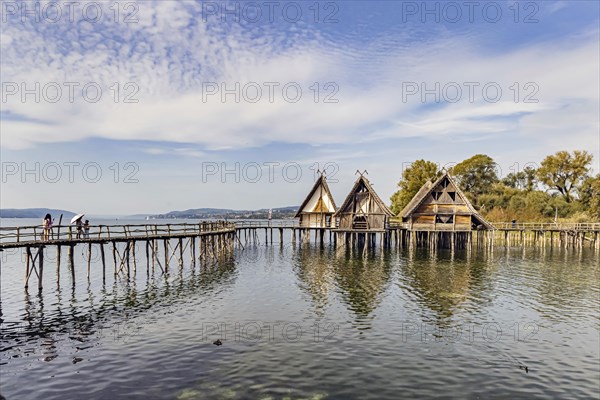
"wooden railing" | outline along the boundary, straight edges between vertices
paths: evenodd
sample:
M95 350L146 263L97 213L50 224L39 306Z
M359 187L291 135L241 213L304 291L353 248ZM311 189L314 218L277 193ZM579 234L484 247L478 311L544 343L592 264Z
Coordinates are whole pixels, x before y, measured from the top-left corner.
M275 220L267 221L263 220L241 221L236 221L235 224L236 228L271 228L269 227L278 228L286 228L299 227L298 220L292 219L288 220Z
M47 242L71 240L109 240L155 238L155 237L187 235L191 236L211 232L216 232L235 229L235 224L222 221L209 222L167 224L111 225L90 225L88 233L83 230L79 234L75 225L53 226L46 237L43 226L0 227L0 245L12 243L41 242Z
M91 225L87 234L83 231L79 235L74 225L53 226L46 240L44 229L41 225L12 227L0 227L0 246L8 244L35 242L47 242L71 240L110 240L137 239L185 235L191 236L209 232L216 232L238 228L299 228L298 220L275 220L269 221L257 220L255 221L240 221L232 222L218 221L193 223L113 225ZM600 231L600 223L523 223L501 222L492 224L496 230L559 231ZM389 223L387 227L392 229L409 228L409 224L394 221Z
M497 223L492 223L495 229L506 230L526 230L530 231L534 230L541 231L547 231L552 230L557 231L600 231L600 223L524 223L501 222Z

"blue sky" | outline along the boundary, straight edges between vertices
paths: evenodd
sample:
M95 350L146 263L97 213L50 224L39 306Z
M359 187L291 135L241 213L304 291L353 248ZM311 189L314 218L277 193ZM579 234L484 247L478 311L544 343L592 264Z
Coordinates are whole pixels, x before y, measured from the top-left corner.
M599 2L593 1L495 2L412 2L390 1L288 2L220 2L130 1L126 2L83 2L71 9L64 2L2 2L0 44L2 93L0 116L2 171L1 208L52 207L97 214L153 213L200 207L248 209L298 205L310 188L317 168L327 168L333 194L340 203L354 182L356 170L368 170L370 180L385 200L394 192L403 167L421 157L448 166L481 152L495 159L503 176L559 150L586 149L594 154L594 169L599 172L600 148L600 59Z

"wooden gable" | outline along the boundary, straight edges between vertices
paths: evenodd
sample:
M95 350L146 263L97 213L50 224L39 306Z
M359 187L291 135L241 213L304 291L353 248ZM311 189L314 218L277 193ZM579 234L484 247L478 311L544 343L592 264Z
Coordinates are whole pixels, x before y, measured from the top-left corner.
M448 173L444 173L440 178L433 183L427 181L415 196L400 213L400 215L405 223L412 219L413 223L422 224L453 224L466 225L470 227L472 222L479 225L483 225L487 229L493 229L493 226L482 217L475 209L456 183Z
M345 213L358 214L362 214L366 215L371 214L383 214L391 217L393 214L390 209L386 206L365 177L361 176L356 182L354 186L337 212L336 215Z

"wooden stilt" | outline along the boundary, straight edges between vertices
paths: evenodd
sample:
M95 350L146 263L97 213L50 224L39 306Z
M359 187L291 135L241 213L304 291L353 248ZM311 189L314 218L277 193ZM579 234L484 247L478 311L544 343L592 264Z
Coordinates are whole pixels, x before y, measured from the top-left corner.
M196 239L197 238L193 237L191 239L191 249L190 247L191 253L192 263L192 267L195 267L196 261L196 248L195 243Z
M117 274L117 266L116 249L116 242L113 241L112 244L112 248L114 264L114 275L116 278Z
M57 245L57 250L56 254L57 260L56 258L57 266L57 276L59 279L60 275L60 271L61 255L61 246L59 245Z
M128 241L126 244L126 247L124 252L124 256L126 264L127 276L129 279L130 275L130 243L132 243Z
M42 284L44 261L44 246L40 246L38 252L38 267L39 271L38 278L38 290L42 291Z
M180 267L183 267L183 251L182 238L179 238L178 244L179 248L179 263Z
M165 264L164 269L165 267L165 272L168 272L169 254L168 255L169 245L168 239L165 239L164 242L164 254L165 260L164 258Z
M88 281L90 278L91 262L92 250L92 242L88 243L88 251L87 270L87 275Z
M74 256L74 245L70 245L68 250L69 256L69 260L70 268L72 279L72 285L75 286L75 275Z
M30 266L31 254L30 247L27 246L26 249L26 262L25 281L25 288L29 287L28 286L28 282L30 274Z
M133 263L134 271L134 277L137 273L137 269L136 250L136 244L137 242L135 240L131 242L131 250Z
M103 282L105 282L106 266L105 258L104 245L103 243L100 243L100 249L102 264L102 270Z
M156 239L155 238L152 242L152 272L154 275L155 269L155 265L158 260L158 251L157 247L158 243Z
M147 275L149 275L150 271L150 258L149 251L150 241L146 239L145 246L146 263L147 267Z

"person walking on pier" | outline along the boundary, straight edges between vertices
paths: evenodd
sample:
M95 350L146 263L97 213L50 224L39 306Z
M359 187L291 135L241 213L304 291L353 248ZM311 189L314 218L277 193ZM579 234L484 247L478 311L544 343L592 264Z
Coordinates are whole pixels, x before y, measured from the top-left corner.
M82 238L83 224L81 218L78 218L76 222L76 238L78 239Z
M50 239L53 222L51 215L51 214L47 213L43 221L43 234L42 238L45 242L46 241Z
M84 224L83 227L84 233L84 237L85 239L89 239L89 233L90 227L89 220L86 219Z

